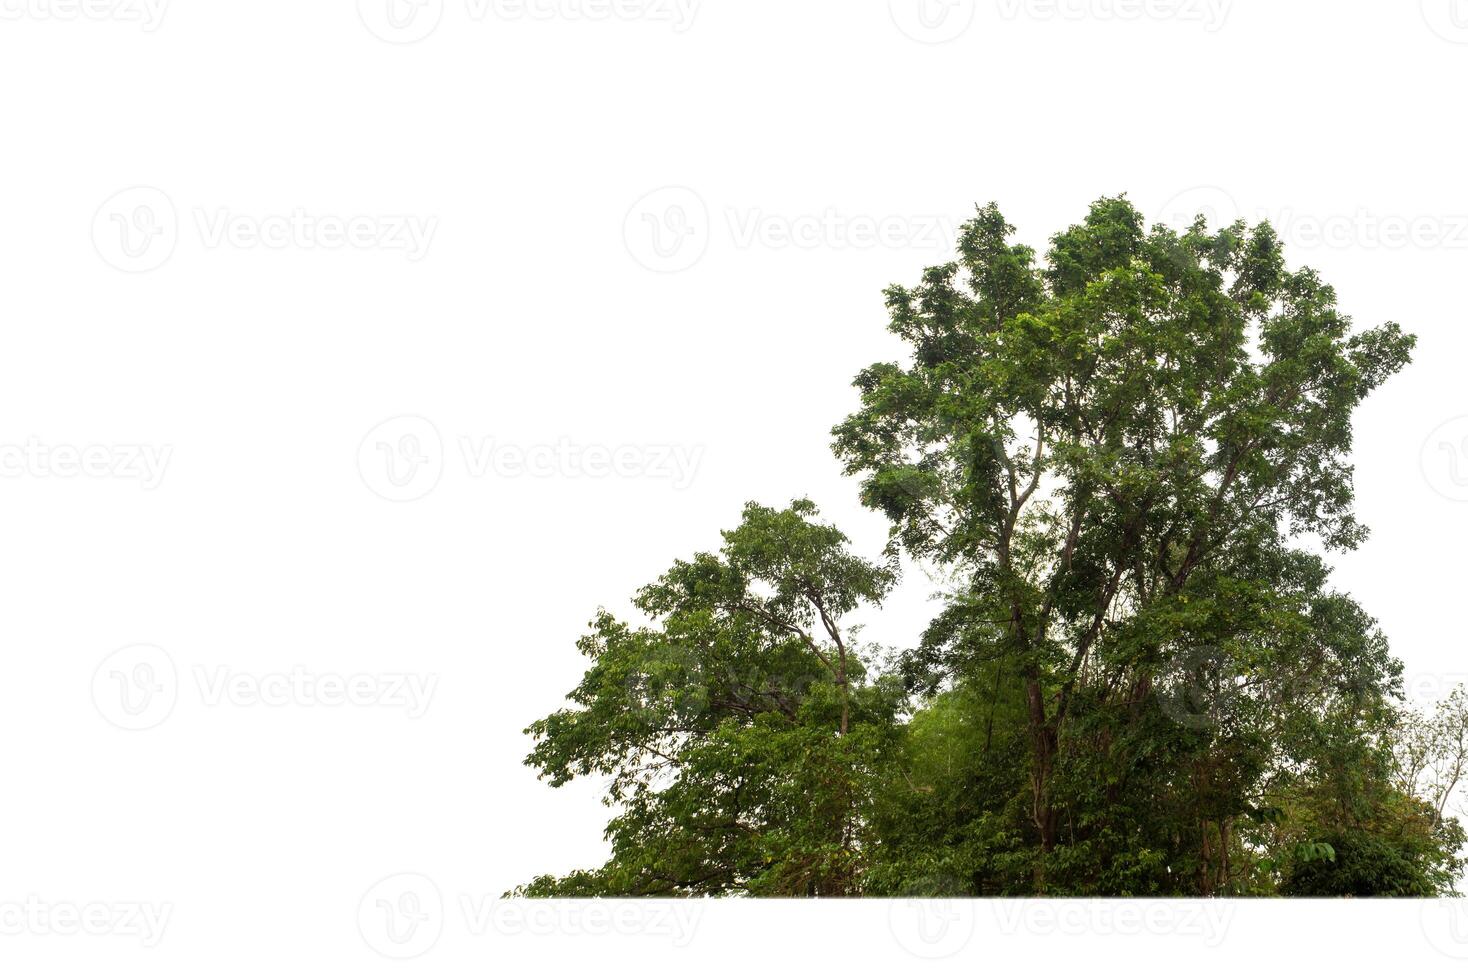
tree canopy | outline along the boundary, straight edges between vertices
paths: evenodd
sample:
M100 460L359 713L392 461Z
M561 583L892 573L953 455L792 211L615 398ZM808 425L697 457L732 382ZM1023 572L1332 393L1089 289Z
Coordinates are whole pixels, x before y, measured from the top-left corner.
M1352 513L1352 413L1369 393L1407 365L1415 339L1393 324L1356 331L1315 270L1290 270L1270 225L1150 229L1125 197L1101 199L1039 259L991 203L964 226L954 262L927 269L916 286L887 289L890 330L910 348L903 362L874 364L857 374L858 408L834 429L834 450L867 504L891 522L891 545L878 561L863 560L806 499L779 511L751 503L719 552L681 561L636 596L641 626L600 613L580 646L592 663L566 708L532 724L529 763L554 785L594 773L608 779L610 860L601 868L539 878L521 889L527 895L1432 895L1453 891L1465 834L1445 805L1465 765L1461 700L1433 720L1401 710L1401 666L1372 618L1331 584L1326 554L1357 548L1367 533ZM910 648L888 654L859 642L853 615L875 613L906 561L938 569L951 584L938 616Z

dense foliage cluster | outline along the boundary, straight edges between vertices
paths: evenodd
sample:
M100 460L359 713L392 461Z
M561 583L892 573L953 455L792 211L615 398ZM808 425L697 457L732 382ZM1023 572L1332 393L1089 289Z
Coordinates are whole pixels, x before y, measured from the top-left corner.
M1400 666L1370 616L1332 586L1321 552L1355 548L1366 534L1352 514L1351 415L1362 399L1407 363L1414 340L1393 324L1356 332L1314 270L1290 270L1270 226L1147 228L1131 203L1103 198L1039 260L991 204L964 227L955 262L926 270L917 287L888 289L891 330L911 348L905 362L874 364L856 377L860 407L834 429L836 454L893 531L883 560L863 561L805 499L781 511L751 504L719 552L679 562L635 599L648 622L632 626L602 612L580 645L592 664L565 708L534 724L530 763L555 786L592 773L608 779L610 858L604 867L528 883L525 895L1433 895L1453 890L1465 835L1447 805L1464 766L1468 713L1460 696L1431 718L1401 710ZM852 614L878 607L904 561L922 563L951 583L941 613L910 649L885 656L859 642Z

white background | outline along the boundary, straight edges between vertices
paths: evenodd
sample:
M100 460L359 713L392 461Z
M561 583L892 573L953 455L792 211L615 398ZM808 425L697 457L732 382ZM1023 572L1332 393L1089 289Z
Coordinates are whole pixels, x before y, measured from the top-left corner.
M1101 195L1123 192L1154 218L1270 216L1300 262L1319 267L1361 326L1395 318L1421 337L1415 365L1370 400L1357 425L1359 512L1376 534L1336 575L1383 623L1422 698L1464 677L1461 556L1468 548L1468 432L1462 301L1468 234L1461 99L1468 72L1468 1L1214 0L927 1L655 0L431 0L391 21L384 1L0 0L0 266L4 271L0 393L0 588L6 625L0 719L7 765L0 807L0 970L13 976L500 976L545 969L728 977L792 967L892 973L936 953L953 973L1022 965L1081 970L1107 953L1214 977L1272 962L1297 969L1331 950L1365 971L1468 958L1468 909L1433 905L1238 905L1225 929L1183 905L1138 906L1141 924L1115 921L1115 906L973 905L707 903L679 907L610 904L611 923L559 904L534 912L482 904L531 876L599 863L604 813L596 780L552 791L523 766L526 724L556 708L584 667L572 644L599 604L616 608L675 559L714 545L748 499L778 504L808 493L872 555L886 534L829 454L829 428L853 408L855 371L900 352L885 332L880 290L948 257L955 225L992 198L1037 248ZM913 570L867 638L901 646L926 623L931 583ZM416 896L419 928L386 934L384 906L408 914ZM168 918L160 934L130 920L139 905ZM93 918L96 936L67 923L68 909ZM409 674L432 697L405 701Z

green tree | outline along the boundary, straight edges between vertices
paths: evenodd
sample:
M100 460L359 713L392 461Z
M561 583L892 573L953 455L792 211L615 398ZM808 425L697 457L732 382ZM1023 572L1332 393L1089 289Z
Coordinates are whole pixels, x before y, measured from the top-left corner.
M843 619L864 603L877 604L892 586L894 572L849 554L844 534L816 521L815 505L803 499L780 511L751 504L719 554L702 554L680 563L637 595L635 603L654 623L635 630L602 611L580 646L593 664L571 697L575 705L530 726L538 745L527 760L555 785L594 772L610 778L607 800L621 809L607 830L615 855L602 870L531 883L529 894L716 894L730 892L837 895L855 892L865 775L891 746L904 696L899 685L870 680L867 661Z
M611 776L613 859L601 870L531 883L532 894L1431 894L1453 889L1464 832L1442 807L1463 772L1463 725L1444 720L1434 729L1399 711L1401 667L1373 619L1331 585L1324 554L1358 547L1367 533L1352 514L1352 413L1367 395L1406 365L1415 340L1393 324L1356 331L1313 269L1290 270L1270 226L1149 228L1126 198L1104 198L1053 240L1042 262L991 204L963 228L956 259L886 293L891 327L909 354L858 374L859 409L834 429L836 454L892 528L886 564L861 561L804 500L781 512L751 505L720 554L679 564L637 599L654 625L634 630L603 614L582 648L594 661L568 709L535 724L532 763L555 784L591 771ZM954 582L935 621L886 673L854 643L844 617L883 598L904 556Z
M1023 682L1030 750L1030 814L1042 853L1054 852L1078 802L1065 769L1086 752L1112 751L1115 728L1075 718L1078 705L1090 715L1127 704L1143 706L1169 666L1204 649L1215 675L1285 675L1290 663L1281 643L1325 657L1346 655L1310 629L1326 596L1309 588L1313 559L1289 550L1291 535L1317 534L1327 548L1352 548L1365 534L1351 513L1351 412L1369 392L1406 363L1413 341L1394 324L1353 334L1331 291L1312 270L1288 271L1273 230L1237 225L1211 234L1201 220L1182 234L1164 227L1145 230L1140 214L1123 198L1095 203L1085 221L1056 236L1041 269L992 204L965 228L957 262L927 270L918 288L888 290L893 332L912 345L910 362L873 365L857 378L863 407L835 429L836 449L850 473L863 477L863 498L891 518L895 538L912 556L959 567L971 583L930 660L949 672L977 658L999 662ZM1353 664L1349 682L1383 697L1383 671ZM1209 747L1193 747L1196 778L1214 785ZM1036 885L1044 888L1046 861L1036 862ZM1204 825L1223 818L1202 808Z

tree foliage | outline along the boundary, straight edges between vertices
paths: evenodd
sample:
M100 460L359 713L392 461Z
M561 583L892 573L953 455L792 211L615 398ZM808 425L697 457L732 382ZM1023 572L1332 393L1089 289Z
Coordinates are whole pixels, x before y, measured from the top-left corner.
M1407 364L1414 340L1394 324L1356 331L1316 272L1289 269L1270 226L1149 228L1125 197L1097 201L1082 222L1055 236L1042 264L991 204L965 225L954 262L926 270L917 286L887 290L890 330L910 348L904 361L872 365L857 376L858 409L833 430L835 452L893 535L883 562L867 562L803 499L780 511L751 504L720 552L679 563L635 599L649 623L634 628L602 612L581 647L593 663L566 708L534 724L531 764L555 785L592 772L607 778L612 857L604 867L525 885L526 894L1065 894L1069 895L1436 894L1453 890L1464 832L1444 807L1465 766L1461 701L1430 721L1399 710L1401 667L1372 618L1330 584L1326 553L1357 548L1367 533L1352 514L1351 416L1364 397ZM903 559L939 569L954 583L937 618L908 651L886 661L858 643L850 616L879 607Z

